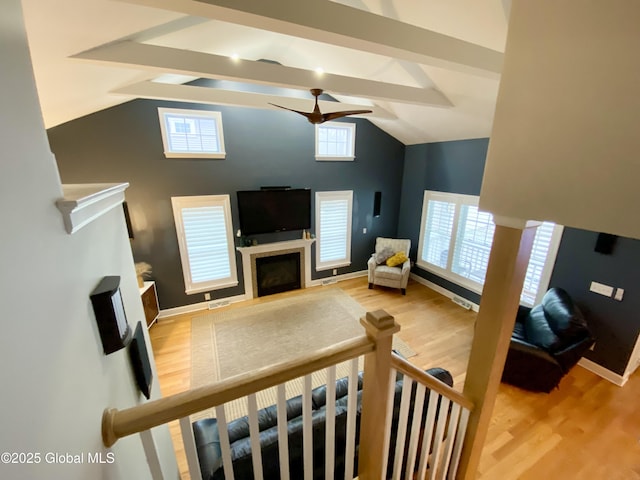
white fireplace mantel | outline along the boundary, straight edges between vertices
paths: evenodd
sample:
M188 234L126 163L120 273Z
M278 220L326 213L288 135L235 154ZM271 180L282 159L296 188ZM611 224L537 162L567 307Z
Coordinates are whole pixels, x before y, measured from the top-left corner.
M278 255L288 251L300 249L304 251L304 261L301 265L303 271L301 276L304 280L303 285L310 285L311 281L311 246L316 239L299 239L294 240L262 244L244 247L235 247L242 255L243 274L245 290L245 296L247 299L254 298L258 292L254 292L253 279L253 260L256 255L261 256Z

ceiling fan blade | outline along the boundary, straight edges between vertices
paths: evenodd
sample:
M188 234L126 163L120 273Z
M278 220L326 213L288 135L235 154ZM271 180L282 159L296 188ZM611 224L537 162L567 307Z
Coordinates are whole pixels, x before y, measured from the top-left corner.
M311 114L309 113L300 111L286 107L271 103L269 103L270 105L283 109L297 113L306 117L307 117Z
M321 112L318 103L318 97L323 93L323 89L311 89L310 91L315 98L315 104L312 112L303 112L286 107L271 103L269 103L270 105L297 113L306 117L309 122L313 124L320 124L335 119L345 117L345 116L372 113L372 110L356 110L342 111L323 114Z
M323 122L351 115L356 115L361 114L372 113L372 110L352 110L350 111L343 111L328 113L323 114L322 119Z

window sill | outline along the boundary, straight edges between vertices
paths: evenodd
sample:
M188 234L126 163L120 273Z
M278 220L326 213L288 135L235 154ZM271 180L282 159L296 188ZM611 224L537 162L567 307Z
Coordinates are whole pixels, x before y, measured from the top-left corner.
M355 160L355 156L317 156L315 157L316 161L353 161Z
M226 153L200 153L202 154L187 152L164 152L165 158L178 159L187 159L191 158L200 159L226 159Z
M322 271L333 269L350 266L352 262L339 262L341 263L327 264L318 266L318 264L315 269L317 272Z
M483 289L483 285L477 283L443 269L435 267L422 261L416 262L416 266L424 270L434 274L444 279L457 285L480 295L482 294Z
M101 216L124 201L124 192L130 183L120 183L118 184L74 184L62 185L64 197L56 202L56 205L62 214L65 227L67 233L72 234Z

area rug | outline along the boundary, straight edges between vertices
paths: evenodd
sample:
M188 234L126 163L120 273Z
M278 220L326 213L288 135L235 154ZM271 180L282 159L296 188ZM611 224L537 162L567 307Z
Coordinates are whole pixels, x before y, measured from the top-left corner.
M256 369L295 358L304 353L326 347L346 340L363 336L364 331L358 319L365 314L365 309L339 288L323 288L312 292L253 305L214 311L193 318L191 336L191 388L202 386ZM246 399L240 399L224 406L228 420L246 415ZM277 389L273 388L257 393L258 409L275 403ZM302 379L296 379L286 383L287 399L302 393ZM407 358L416 354L403 342L394 335L393 347ZM324 370L312 375L312 388L326 383L326 374ZM349 366L347 362L337 367L336 378L348 376ZM197 415L191 419L214 416L211 410Z

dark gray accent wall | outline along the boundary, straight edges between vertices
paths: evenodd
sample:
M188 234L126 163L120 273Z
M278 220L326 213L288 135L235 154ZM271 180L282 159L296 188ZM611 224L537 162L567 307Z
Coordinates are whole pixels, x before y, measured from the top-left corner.
M230 194L234 232L239 228L235 191L257 189L262 186L283 185L312 189L312 195L317 191L354 190L351 266L338 269L338 274L365 270L367 261L373 250L376 236L396 236L405 146L366 120L348 119L357 125L355 162L316 162L314 156L315 128L303 118L291 112L231 107L196 105L165 101L136 100L48 129L49 140L57 161L63 183L91 183L130 182L126 195L135 237L132 241L134 259L152 264L161 308L166 309L204 301L203 294L186 295L171 204L171 196ZM222 112L227 157L223 160L185 159L168 159L164 157L157 110L162 107L211 109ZM244 293L240 254L237 258L239 286L211 292L212 298L222 298ZM266 234L255 237L261 243L300 237L301 231L284 234ZM382 191L382 214L375 219L372 215L375 191ZM312 250L312 279L333 275L331 271L315 272L315 249ZM312 233L315 219L312 212Z
M619 237L611 255L605 255L593 252L598 233L565 227L549 286L565 288L584 312L596 337L595 351L587 353L586 357L619 375L623 375L640 330L640 297L636 290L640 282L640 241ZM420 226L423 194L424 190L431 190L474 195L479 195L489 139L470 140L406 146L401 207L398 228L398 236L412 239L412 259L416 260ZM414 267L414 273L476 303L480 304L480 296L419 267ZM589 287L592 280L626 290L622 302L590 292Z
M424 190L430 190L479 196L489 139L471 139L466 140L415 145L406 147L401 206L398 228L399 237L412 239L411 258L415 261L417 255ZM413 272L418 275L478 304L481 296L415 265Z
M596 338L594 352L587 352L586 357L612 371L623 376L640 330L640 296L637 291L640 284L640 240L619 237L611 254L602 254L594 251L598 233L566 227L564 231L557 258L549 285L565 288L582 309ZM624 296L622 302L588 291L592 281L624 289Z

